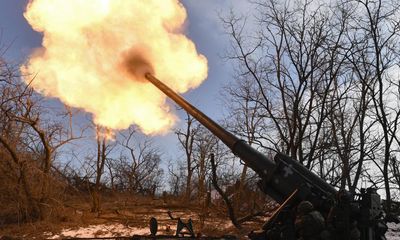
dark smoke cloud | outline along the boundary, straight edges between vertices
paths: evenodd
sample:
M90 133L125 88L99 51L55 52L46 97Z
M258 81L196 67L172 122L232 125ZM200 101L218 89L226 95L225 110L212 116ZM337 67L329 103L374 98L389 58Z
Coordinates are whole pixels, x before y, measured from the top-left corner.
M146 81L145 78L145 74L147 73L154 74L154 70L152 65L146 56L145 52L146 51L135 48L128 51L123 57L123 68L138 81Z

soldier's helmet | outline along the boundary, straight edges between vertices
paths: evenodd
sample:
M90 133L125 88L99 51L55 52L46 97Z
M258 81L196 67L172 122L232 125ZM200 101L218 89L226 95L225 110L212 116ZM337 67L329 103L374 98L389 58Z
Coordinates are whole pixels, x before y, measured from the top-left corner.
M308 201L302 201L297 207L297 214L301 216L306 214L310 212L314 209L314 207L312 203Z

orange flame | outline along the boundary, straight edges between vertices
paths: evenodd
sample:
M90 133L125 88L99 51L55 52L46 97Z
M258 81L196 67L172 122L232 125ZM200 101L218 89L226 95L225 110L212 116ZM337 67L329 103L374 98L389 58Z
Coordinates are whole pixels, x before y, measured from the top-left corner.
M137 124L145 134L165 133L176 122L176 118L165 103L166 97L154 87L143 79L143 74L149 70L176 91L182 93L199 85L207 76L207 59L202 55L198 54L194 43L183 34L186 12L182 4L177 0L31 0L24 15L35 31L43 33L43 47L35 51L30 57L26 65L21 68L24 75L33 74L37 75L32 85L36 90L48 96L58 98L69 106L81 108L93 114L95 123L113 129L124 129L133 124ZM26 81L32 80L27 77Z

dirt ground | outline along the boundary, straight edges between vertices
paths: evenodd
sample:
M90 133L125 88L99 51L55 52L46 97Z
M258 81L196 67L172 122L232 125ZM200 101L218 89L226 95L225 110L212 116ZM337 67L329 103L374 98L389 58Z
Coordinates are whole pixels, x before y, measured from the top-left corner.
M205 212L200 206L196 205L196 201L187 203L177 198L170 198L168 199L119 195L117 196L102 197L102 210L99 214L90 212L90 203L88 197L74 198L66 201L61 213L54 217L46 221L17 225L10 225L0 226L0 240L35 239L67 239L73 237L104 237L131 236L135 234L142 235L146 235L150 234L149 225L150 218L155 217L158 222L158 234L169 235L175 235L177 221L171 219L166 212L171 211L174 217L179 217L185 222L192 218L195 233L205 236L214 236L233 235L240 239L245 239L245 236L252 230L259 230L269 216L258 217L243 225L243 229L239 230L235 228L227 217L225 208L223 204L213 203ZM400 224L388 224L389 230L386 235L388 240L400 239ZM204 218L204 223L200 220Z
M210 236L234 235L240 238L244 237L252 230L260 229L267 217L258 217L251 221L243 225L243 229L239 230L234 227L228 218L223 205L219 206L213 204L205 211L193 201L193 203L184 203L179 199L167 199L144 197L120 196L102 197L102 210L99 214L90 212L90 205L89 198L74 199L66 202L67 207L63 207L63 213L59 216L50 220L28 224L0 226L0 239L59 239L75 236L70 233L81 228L85 228L89 229L94 226L104 226L103 229L94 229L94 236L104 236L105 231L120 231L120 233L113 233L113 236L125 236L130 233L146 235L150 233L149 226L149 221L151 217L155 217L158 222L159 234L164 234L171 235L175 234L177 220L171 220L166 212L171 211L174 217L179 217L185 222L192 218L195 233ZM77 234L76 237L82 237L90 235ZM204 223L200 220L204 218ZM67 230L69 235L65 235Z

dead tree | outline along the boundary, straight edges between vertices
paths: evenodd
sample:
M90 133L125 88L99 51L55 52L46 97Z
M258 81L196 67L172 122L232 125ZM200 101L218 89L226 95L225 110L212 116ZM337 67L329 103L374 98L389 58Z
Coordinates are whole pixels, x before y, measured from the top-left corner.
M217 172L217 166L215 162L214 155L215 154L211 154L210 157L211 166L212 178L212 182L213 186L217 191L223 199L227 207L228 213L228 215L232 223L237 229L241 229L242 227L238 221L237 222L237 218L235 214L235 210L233 204L225 193L221 188L218 183Z
M0 144L8 155L4 160L10 159L8 164L12 164L14 169L21 180L22 188L29 205L28 209L24 214L28 218L35 220L45 218L50 211L48 208L52 206L52 193L55 180L52 175L52 167L58 150L68 143L81 137L79 136L74 136L71 128L64 127L67 120L72 122L72 119L57 119L57 113L52 110L50 118L50 109L44 107L44 99L39 95L28 85L22 82L16 68L9 65L0 57L0 90L1 94L0 101Z
M196 136L195 134L194 149L194 159L196 163L197 168L198 181L197 186L198 184L198 198L200 202L204 205L206 197L206 181L209 171L210 166L209 165L208 157L211 152L214 152L217 145L217 141L216 137L211 134L208 130L203 127L199 127Z
M131 127L120 134L120 140L118 140L119 145L123 147L121 154L118 168L120 173L121 180L126 182L128 190L134 193L139 193L143 195L147 195L154 196L155 192L159 189L162 181L163 170L160 168L161 160L161 152L150 139L146 138L143 140L139 140L139 134L134 127Z
M193 173L195 169L193 157L193 153L194 143L195 137L198 131L198 125L196 125L195 119L192 117L187 113L186 118L186 128L184 131L180 129L176 130L175 132L178 138L180 144L185 153L186 162L186 166L187 174L186 179L185 200L189 200L191 195L192 189L192 181Z
M255 142L276 149L293 157L308 168L312 169L331 184L354 192L363 176L371 176L372 172L365 173L370 163L375 162L376 167L381 169L387 197L390 198L389 170L388 165L390 155L399 144L398 137L400 113L398 106L398 78L391 74L398 62L398 38L399 22L397 18L399 6L389 1L365 1L333 2L327 5L304 1L288 4L273 0L267 1L253 1L257 9L256 24L248 31L245 18L232 14L222 20L231 39L231 44L226 57L235 63L237 73L231 96L243 105L248 104L259 109L251 113L243 111L238 113L242 119L246 119L246 114L256 114L260 135L256 135ZM378 153L382 153L383 162L379 161ZM376 131L378 125L380 130Z
M372 79L369 83L368 87L369 93L372 99L373 113L380 129L380 134L383 140L381 146L383 160L378 164L382 172L386 195L386 207L390 211L391 202L390 169L390 160L397 141L397 147L400 147L397 135L400 123L400 111L397 104L400 100L398 76L390 72L398 67L400 50L399 45L400 39L398 33L400 30L400 21L397 17L400 13L400 3L382 0L372 1L367 1L361 0L357 2L361 10L361 22L358 18L358 28L363 37L365 47L363 53L367 57L360 63L367 66Z
M264 144L260 140L260 136L268 134L263 127L264 123L261 111L262 108L259 102L261 101L261 95L254 84L246 78L244 78L224 88L223 94L225 98L225 105L227 106L229 113L226 119L226 124L231 131L236 135L246 140L249 145L254 145L262 148ZM238 189L237 188L236 200L234 201L235 209L237 209L243 196L244 188L247 181L248 169L247 165L243 165L242 171L240 177L240 183Z
M257 35L252 35L246 32L245 19L232 15L224 20L225 27L232 40L232 47L226 56L237 64L238 77L237 81L248 81L257 88L247 98L251 100L251 105L260 109L256 112L265 135L259 135L257 141L287 154L297 159L308 168L314 166L314 162L323 151L319 152L321 130L330 110L327 105L329 93L340 76L343 58L340 53L341 49L343 28L335 30L331 29L330 15L319 8L315 9L307 2L298 4L290 9L287 5L272 1L256 1L256 6L259 12L258 25L260 31L253 31Z
M108 157L111 152L114 148L115 144L110 143L107 137L107 129L106 128L95 125L96 135L96 149L97 151L95 161L95 173L94 171L95 178L94 185L89 187L92 200L92 204L91 211L94 212L99 213L101 209L101 205L100 198L102 183L102 177L104 172L104 168Z

